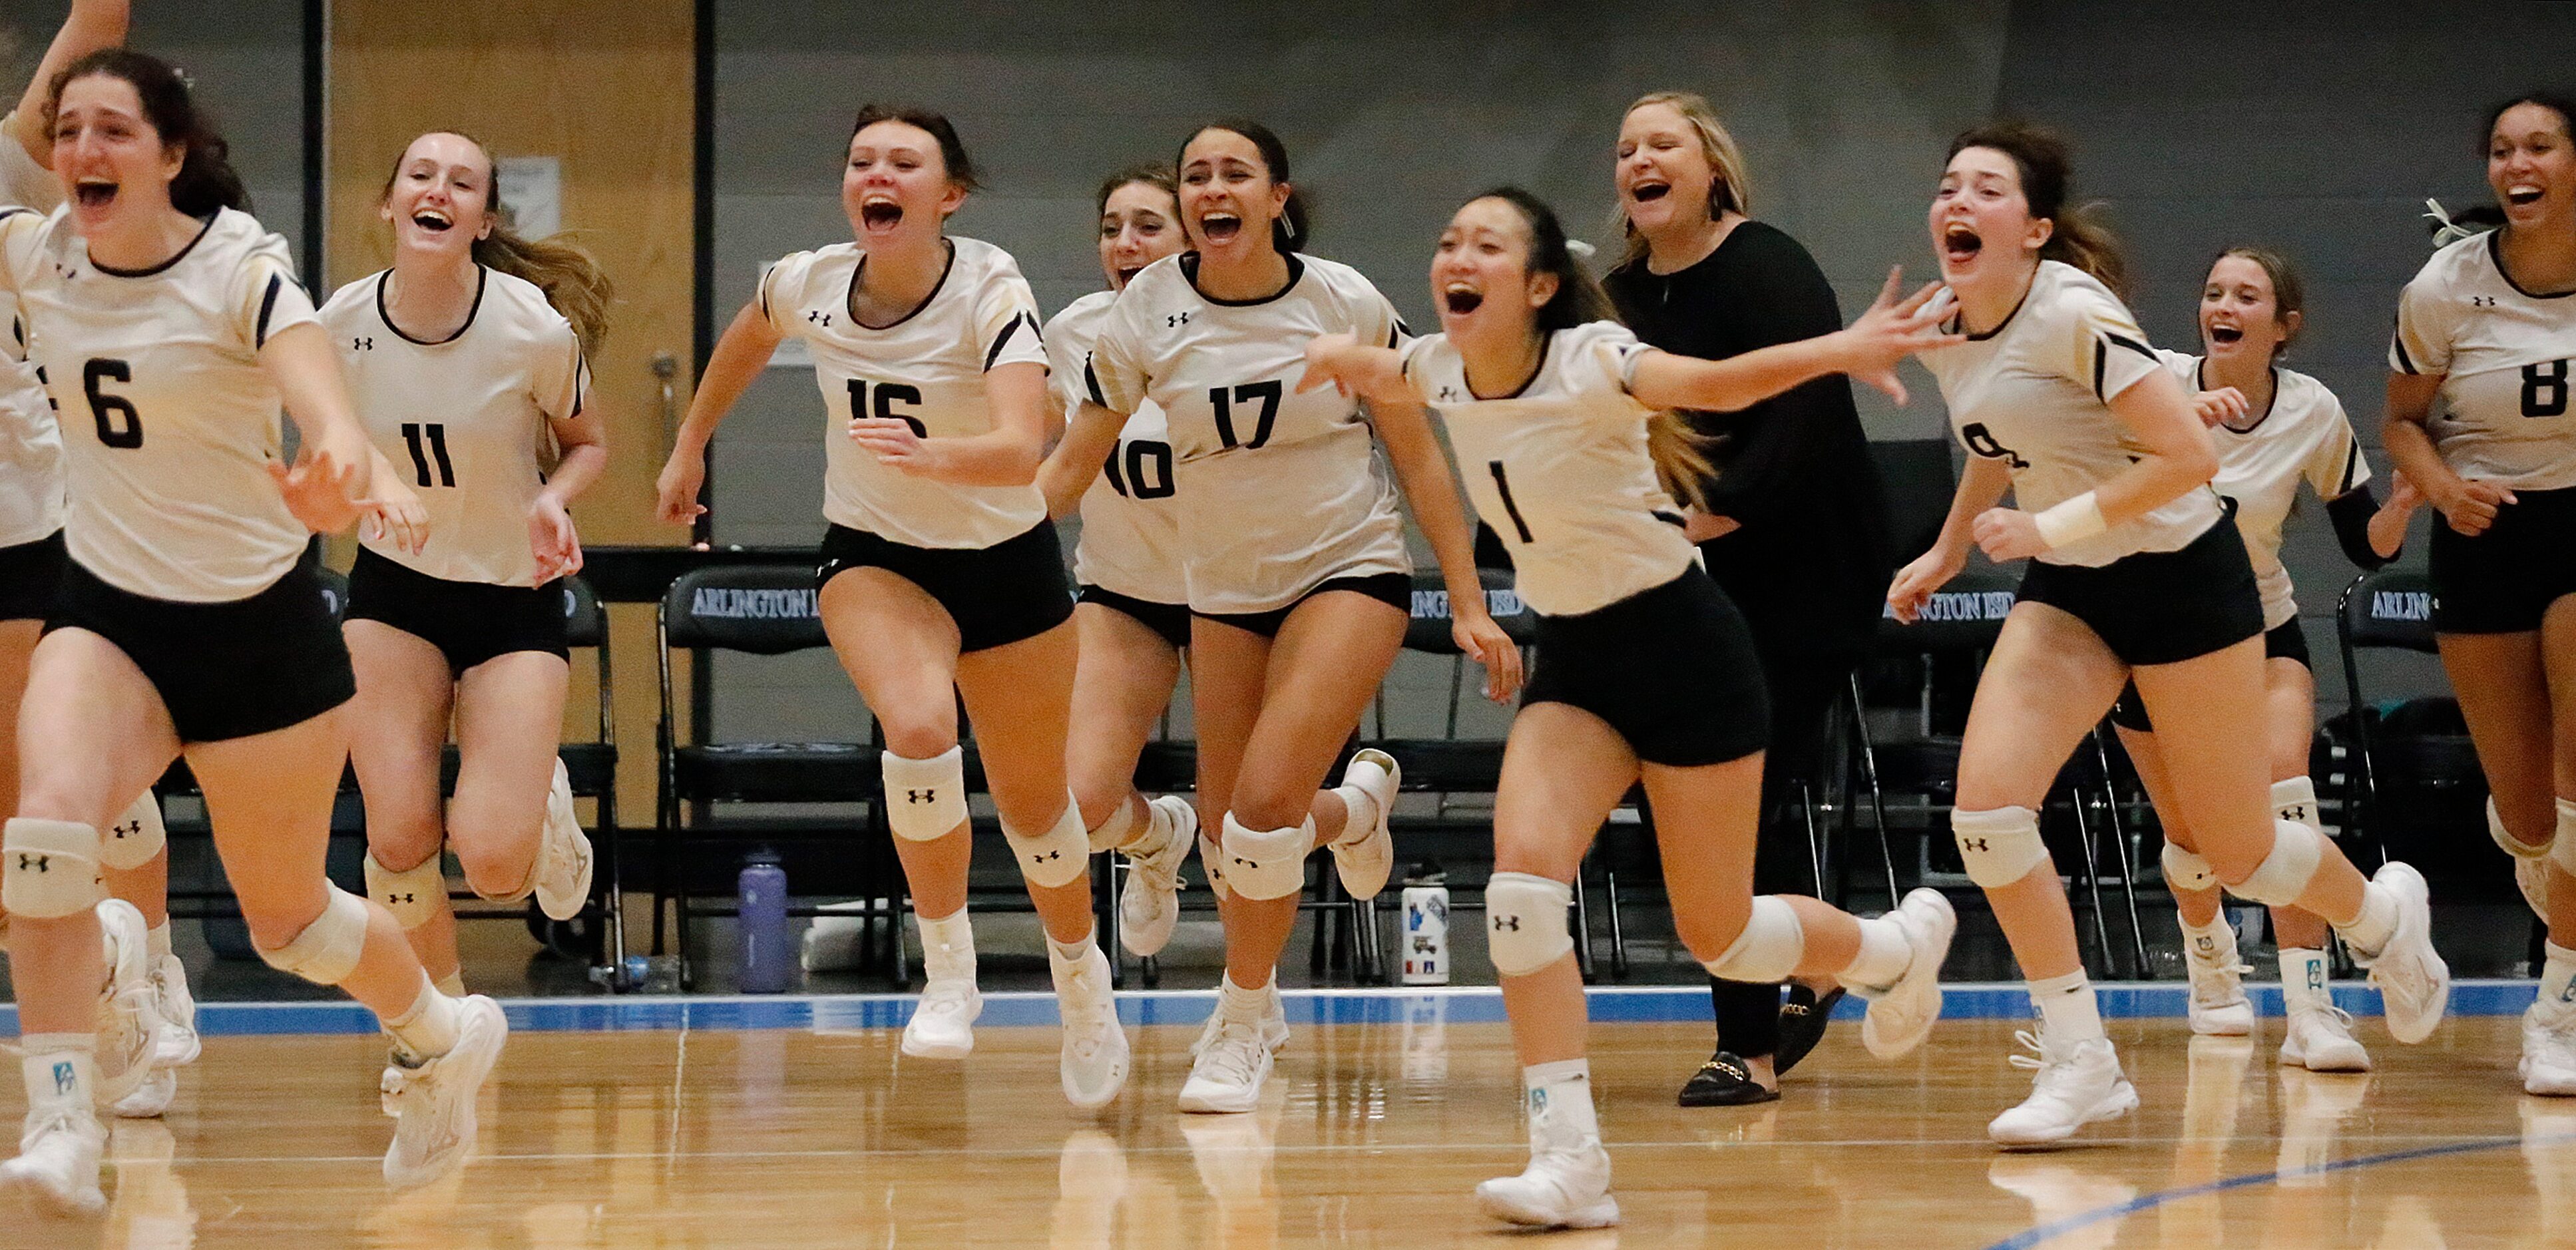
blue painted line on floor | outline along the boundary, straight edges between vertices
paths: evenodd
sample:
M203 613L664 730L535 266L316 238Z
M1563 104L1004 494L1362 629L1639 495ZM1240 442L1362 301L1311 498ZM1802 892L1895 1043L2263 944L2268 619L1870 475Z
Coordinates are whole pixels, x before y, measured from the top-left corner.
M2197 1185L2147 1194L2041 1225L1988 1245L1984 1250L2034 1250L2057 1237L2178 1201L2293 1179L2525 1145L2552 1145L2576 1141L2576 1135L2559 1134L2528 1137L2493 1138L2423 1147L2334 1161L2315 1166L2246 1174Z
M503 1003L513 1029L536 1032L595 1032L651 1030L809 1030L829 1032L899 1028L908 1020L917 999L908 993L823 996L644 996L508 1000ZM1499 990L1488 986L1289 990L1283 995L1288 1018L1299 1024L1494 1023L1505 1019ZM199 1003L198 1028L208 1036L365 1034L377 1030L373 1016L352 1001ZM1586 991L1593 1021L1604 1023L1700 1022L1711 1019L1710 999L1701 986L1594 987ZM1215 990L1129 991L1117 995L1121 1019L1132 1026L1201 1024L1215 1007ZM2027 1019L2033 1013L2020 983L1972 983L1945 986L1944 1019ZM2186 988L2171 984L2107 983L2097 987L2104 1016L2127 1019L2179 1018L2185 1014ZM2453 1016L2517 1015L2535 999L2536 983L2525 979L2455 982L2449 1009ZM1050 1026L1057 1023L1054 995L1045 991L986 994L980 1023L989 1026ZM2356 1016L2378 1015L2377 993L2357 983L2335 986L2335 1001ZM2282 1014L2276 985L2247 985L2248 994L2262 1015ZM14 1035L18 1022L14 1006L0 1005L0 1035ZM1866 1008L1849 997L1836 1010L1837 1019L1858 1019Z

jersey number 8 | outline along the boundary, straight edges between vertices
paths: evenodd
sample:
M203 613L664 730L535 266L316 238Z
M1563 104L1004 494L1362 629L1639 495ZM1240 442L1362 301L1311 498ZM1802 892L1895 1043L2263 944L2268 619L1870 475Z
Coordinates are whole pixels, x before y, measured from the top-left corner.
M2527 365L2522 368L2521 411L2523 416L2538 418L2564 415L2569 409L2569 360L2560 360Z
M93 414L98 438L105 447L135 450L143 445L143 435L137 409L129 399L101 391L101 383L106 380L131 382L131 371L128 363L118 359L90 359L83 367L84 394Z

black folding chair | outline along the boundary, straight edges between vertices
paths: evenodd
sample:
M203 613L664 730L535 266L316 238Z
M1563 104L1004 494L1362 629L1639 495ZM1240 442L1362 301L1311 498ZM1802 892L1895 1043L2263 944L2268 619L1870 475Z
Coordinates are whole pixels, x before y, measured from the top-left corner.
M2346 828L2369 839L2383 864L2392 855L2414 864L2438 881L2461 883L2483 893L2510 879L2505 854L2484 837L2461 836L2460 830L2483 830L2487 784L2455 699L2442 695L2417 697L2381 707L2368 701L2363 674L2365 653L2392 651L2437 655L2429 577L2420 571L2384 569L2356 577L2338 600L2337 636L2349 708L2327 726L2346 748L2344 803Z

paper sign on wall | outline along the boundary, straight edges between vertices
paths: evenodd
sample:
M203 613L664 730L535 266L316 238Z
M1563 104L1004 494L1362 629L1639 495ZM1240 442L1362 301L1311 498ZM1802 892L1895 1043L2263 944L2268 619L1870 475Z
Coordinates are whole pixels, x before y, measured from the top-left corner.
M553 156L524 156L499 158L496 169L504 204L510 215L512 228L523 237L539 240L562 230L562 178L561 159Z

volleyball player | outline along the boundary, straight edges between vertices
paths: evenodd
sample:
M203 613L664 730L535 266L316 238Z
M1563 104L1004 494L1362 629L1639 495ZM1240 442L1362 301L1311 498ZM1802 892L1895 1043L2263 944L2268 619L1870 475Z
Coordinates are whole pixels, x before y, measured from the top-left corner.
M2320 381L2277 363L2304 326L2304 282L2285 258L2269 250L2236 246L2214 259L2199 297L2200 356L2158 351L2209 428L2221 462L2212 485L2227 501L2254 568L2263 611L2264 733L2275 816L2322 832L2316 792L2308 772L2315 711L2314 680L2291 581L2279 557L2284 529L2304 481L2322 500L2345 555L2364 569L2380 568L2396 555L2417 500L2401 476L2389 508L2381 509L2368 486L2370 468L2339 400ZM2254 1011L2243 990L2234 930L2223 913L2221 893L2175 801L2154 728L2132 685L2114 705L2110 716L2160 815L2165 879L2178 904L2191 992L2186 1013L2194 1034L2250 1035ZM2317 1071L2367 1071L2371 1060L2328 993L2327 927L2320 918L2293 905L2271 908L2287 1017L2280 1062Z
M394 234L394 266L341 287L319 313L338 350L363 422L379 453L408 479L430 512L430 541L415 553L381 535L366 539L353 565L343 629L358 682L350 753L367 809L369 894L392 913L444 991L463 993L441 845L452 845L476 895L510 902L534 893L547 916L568 921L588 902L593 860L556 747L569 674L563 577L579 569L582 551L567 508L606 468L605 423L589 400L586 355L604 333L609 284L589 256L566 244L525 240L507 227L493 159L478 141L448 131L416 137L389 177L378 208ZM442 755L452 721L460 755L452 803L442 803Z
M2009 1147L2045 1144L2136 1108L2082 967L2069 906L2038 828L2038 812L2065 759L2131 680L2155 722L2174 806L2219 883L2255 903L2300 905L2335 927L2381 988L2392 1035L2421 1042L2442 1017L2449 972L2429 943L2426 884L2411 866L2390 862L2368 883L2315 829L2270 814L2267 753L2241 749L2263 731L2262 602L2245 548L2208 485L2219 459L2182 386L2166 371L2103 275L2122 276L2111 241L2066 199L2070 164L2062 143L2040 129L2008 123L1972 130L1955 139L1927 221L1967 342L1925 353L1970 459L1934 549L1898 571L1888 601L1907 620L1962 567L1972 540L1993 560L2033 559L1980 681L1963 740L1953 826L1967 875L1987 893L2045 1023L2016 1061L2037 1069L2032 1096L1988 1125L1991 1138ZM2009 486L2018 508L1995 506Z
M1892 559L1883 490L1846 379L1827 375L1730 414L1690 414L1693 425L1710 436L1720 472L1698 485L1702 503L1685 511L1709 574L1744 615L1767 690L1772 725L1765 752L1761 847L1755 858L1756 888L1771 894L1818 887L1797 788L1816 780L1834 717L1876 629ZM1627 252L1601 283L1640 341L1677 354L1712 359L1833 332L1843 325L1833 288L1806 249L1784 231L1750 218L1750 190L1743 156L1704 98L1688 92L1654 92L1633 103L1621 122L1614 176ZM1711 977L1717 1050L1685 1084L1678 1099L1685 1106L1736 1105L1776 1100L1780 1077L1817 1043L1843 991L1827 978L1780 988Z
M1074 559L1079 598L1074 615L1080 643L1073 688L1067 767L1093 850L1124 852L1131 867L1120 901L1119 941L1137 955L1155 955L1167 943L1178 917L1178 870L1196 841L1198 819L1189 801L1173 795L1147 800L1133 784L1137 761L1171 698L1189 636L1189 611L1182 573L1172 449L1161 410L1148 400L1128 418L1106 460L1076 465L1051 455L1038 478L1054 516L1080 509L1081 528ZM1068 421L1083 399L1083 365L1114 300L1145 267L1186 247L1170 168L1145 164L1111 175L1096 195L1098 256L1109 288L1076 299L1044 326L1052 382Z
M1440 451L1419 411L1365 415L1356 400L1331 393L1294 393L1309 339L1337 332L1389 347L1405 335L1392 305L1355 269L1301 253L1308 231L1283 144L1258 122L1225 120L1192 131L1179 152L1180 214L1193 250L1147 265L1117 298L1099 331L1085 373L1088 393L1058 453L1068 465L1102 464L1131 416L1150 401L1167 416L1191 620L1189 658L1198 750L1202 858L1223 907L1228 962L1217 1005L1178 1101L1185 1112L1245 1112L1256 1104L1287 1030L1276 1010L1275 967L1295 922L1308 853L1328 847L1352 897L1374 897L1393 866L1388 820L1400 777L1394 760L1377 750L1358 751L1335 790L1318 790L1400 648L1410 613L1410 566L1394 489L1376 465L1372 425L1442 567L1461 649L1487 666L1489 695L1506 698L1518 683L1519 652L1485 610L1468 529Z
M139 994L113 974L101 1000L98 1095L121 1116L157 1116L176 1092L175 1071L200 1053L184 966L172 950L168 912L166 835L158 802L147 786L109 827L102 873L112 899L99 905L108 967L118 969L138 959L149 993ZM19 781L17 718L32 655L62 576L64 491L62 446L54 412L33 366L25 360L27 326L12 306L11 332L0 344L0 514L0 816L16 812ZM123 42L129 7L120 0L84 0L74 4L16 107L0 123L0 204L51 211L63 197L49 166L52 142L43 111L54 76L82 55ZM5 943L7 913L0 907L0 945Z
M2576 683L2576 437L2570 362L2576 353L2576 99L2535 92L2492 110L2485 131L2487 177L2506 220L2496 229L2438 249L2400 296L2384 441L2392 460L2444 517L2432 532L2430 562L2437 643L2491 791L2488 825L2497 843L2517 859L2517 879L2550 928L2537 1001L2524 1017L2521 1074L2529 1094L2576 1095Z
M1440 413L1479 514L1511 546L1518 593L1538 614L1538 665L1510 733L1495 805L1495 872L1486 890L1488 936L1523 1068L1532 1159L1524 1173L1483 1183L1477 1197L1491 1215L1525 1225L1595 1227L1617 1222L1584 1059L1585 1002L1567 921L1574 873L1608 814L1640 780L1654 806L1676 925L1684 942L1714 976L1772 986L1797 973L1854 987L1876 1000L1863 1034L1873 1052L1891 1059L1917 1046L1940 1013L1938 975L1956 920L1937 890L1914 890L1892 917L1861 921L1810 897L1754 896L1752 882L1769 716L1745 620L1703 568L1663 480L1694 484L1709 474L1675 408L1733 410L1829 372L1850 371L1890 387L1904 354L1944 343L1932 286L1899 305L1896 281L1852 330L1712 362L1648 348L1612 319L1608 298L1573 258L1555 213L1525 190L1504 187L1469 200L1443 231L1429 277L1444 330L1396 351L1337 334L1314 341L1304 389L1330 381L1367 399L1378 417L1427 404Z
M706 445L725 415L788 335L808 341L828 416L820 610L835 651L884 732L883 781L925 955L926 987L901 1041L908 1056L964 1058L981 1005L966 898L971 842L956 703L962 695L1001 824L1045 928L1064 1029L1059 1069L1068 1100L1088 1108L1113 1099L1128 1075L1129 1044L1115 1017L1106 958L1094 939L1085 826L1068 788L1065 744L1077 643L1059 546L1035 481L1047 425L1046 362L1034 299L1013 258L989 243L945 234L945 222L977 185L972 162L950 123L937 113L870 104L858 114L847 150L841 197L854 239L777 260L715 348L658 487L662 519L683 524L698 514Z
M30 1108L18 1156L0 1165L0 1185L27 1188L57 1209L97 1210L101 1131L91 1112L95 1041L87 1001L101 979L97 866L107 854L99 831L119 804L183 754L202 787L218 850L261 958L284 971L345 990L375 1011L393 1040L383 1105L398 1121L383 1173L397 1188L423 1184L459 1168L475 1137L476 1096L507 1036L503 1014L488 997L451 998L432 985L389 913L331 885L324 874L329 818L349 734L341 710L355 684L308 551L308 533L342 530L364 512L418 543L419 501L382 473L353 417L331 348L292 272L286 245L241 210L242 187L174 69L152 57L110 49L75 61L48 91L56 178L69 203L48 217L22 210L0 215L0 287L18 300L37 362L62 408L69 482L64 583L33 662L22 720L22 801L0 838ZM303 449L292 468L277 461L281 399L300 427Z

